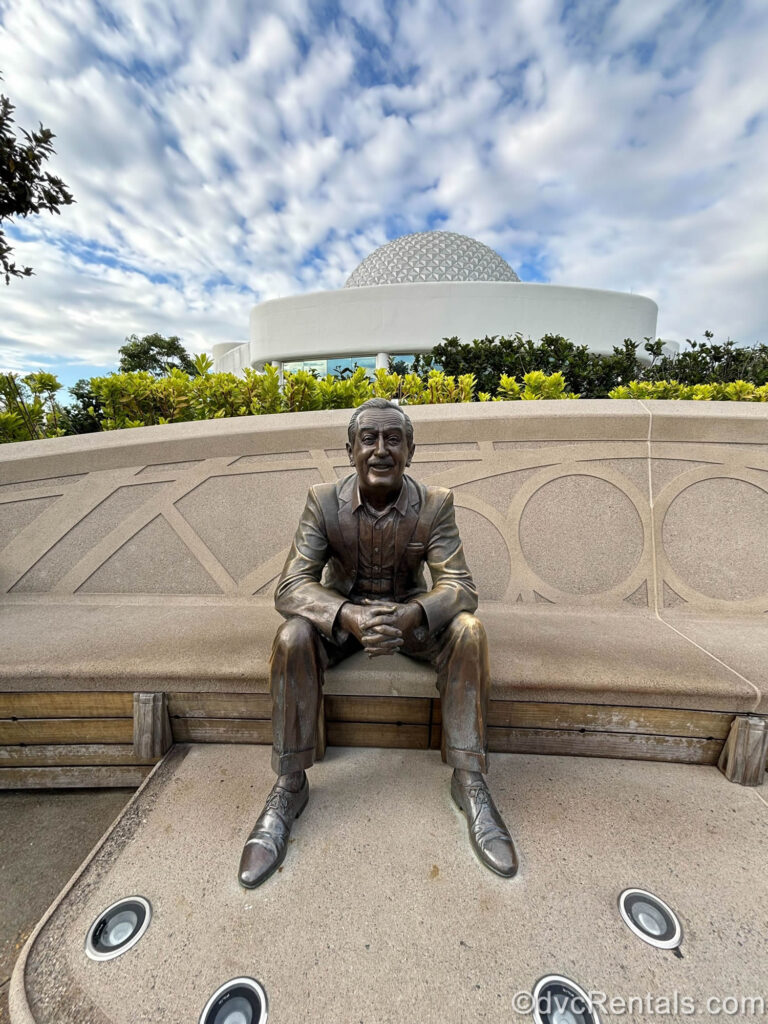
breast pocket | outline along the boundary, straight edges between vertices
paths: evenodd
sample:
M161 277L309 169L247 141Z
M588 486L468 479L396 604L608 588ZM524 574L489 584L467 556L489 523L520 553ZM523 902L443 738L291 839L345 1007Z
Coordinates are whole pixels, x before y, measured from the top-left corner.
M426 551L425 544L420 542L411 542L406 546L405 555L407 561L410 566L417 565L426 558Z

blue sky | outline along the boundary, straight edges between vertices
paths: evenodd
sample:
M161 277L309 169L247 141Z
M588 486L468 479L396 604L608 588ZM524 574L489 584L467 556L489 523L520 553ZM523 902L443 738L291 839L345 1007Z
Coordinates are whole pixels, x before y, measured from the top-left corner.
M0 368L25 372L45 367L65 382L116 369L118 348L130 333L178 334L191 352L208 351L218 341L246 340L250 307L259 300L340 286L364 255L396 235L436 227L471 235L500 251L524 280L640 292L660 304L659 333L668 338L700 337L706 328L745 344L768 340L768 77L765 73L768 7L763 0L472 0L296 0L166 1L0 0L0 88L15 104L18 125L43 123L57 135L51 169L63 178L78 201L59 216L30 218L11 227L17 262L33 265L36 275L0 289Z

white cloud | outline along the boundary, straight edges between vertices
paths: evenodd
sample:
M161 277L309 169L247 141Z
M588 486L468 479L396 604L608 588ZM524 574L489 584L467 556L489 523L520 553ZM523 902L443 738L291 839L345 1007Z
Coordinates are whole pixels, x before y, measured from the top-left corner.
M679 338L710 329L746 342L768 339L765 293L768 157L768 80L763 72L768 12L758 0L706 5L687 0L562 5L554 0L521 0L517 3L404 0L393 8L378 0L349 0L333 22L308 0L231 3L225 19L211 0L119 0L106 7L87 0L6 0L0 31L0 87L17 106L17 123L29 127L41 120L58 135L51 169L66 181L78 202L60 215L22 222L15 258L36 268L36 276L4 290L0 362L20 366L37 357L112 364L126 333L179 333L193 350L245 337L252 302L303 290L339 287L360 259L393 234L439 225L476 236L501 250L514 266L540 266L558 283L641 291L660 302L660 333Z

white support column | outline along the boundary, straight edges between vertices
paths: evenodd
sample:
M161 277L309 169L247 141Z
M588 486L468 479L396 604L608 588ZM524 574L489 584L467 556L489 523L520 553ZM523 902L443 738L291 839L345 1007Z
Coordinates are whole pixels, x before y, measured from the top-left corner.
M388 369L389 363L389 353L377 353L376 358L376 369Z

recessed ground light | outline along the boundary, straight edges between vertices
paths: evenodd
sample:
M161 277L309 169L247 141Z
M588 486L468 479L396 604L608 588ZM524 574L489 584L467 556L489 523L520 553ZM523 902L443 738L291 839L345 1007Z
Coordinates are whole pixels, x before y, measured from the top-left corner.
M680 945L682 937L682 927L677 917L670 907L658 897L651 893L640 889L627 889L619 896L619 908L622 918L630 929L645 942L662 949L675 949Z
M151 904L142 896L132 896L118 901L101 913L92 924L87 935L85 949L87 955L93 960L104 961L117 957L136 944L146 931L151 919Z
M600 1019L587 993L576 983L562 976L552 975L540 979L535 986L533 994L533 1014L536 1024L600 1024Z
M198 1024L266 1024L268 1013L267 996L262 986L252 978L242 977L231 980L220 987L211 997L203 1010Z

